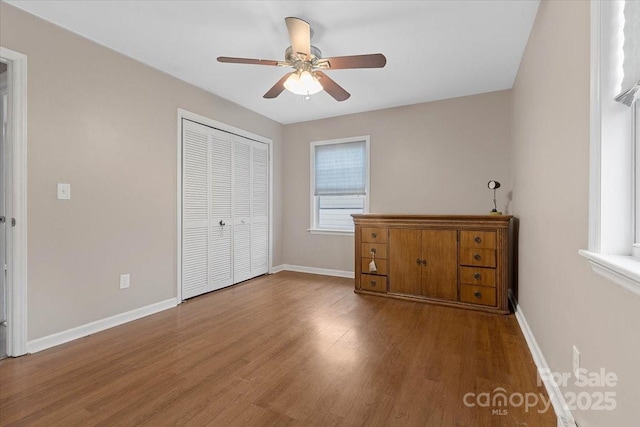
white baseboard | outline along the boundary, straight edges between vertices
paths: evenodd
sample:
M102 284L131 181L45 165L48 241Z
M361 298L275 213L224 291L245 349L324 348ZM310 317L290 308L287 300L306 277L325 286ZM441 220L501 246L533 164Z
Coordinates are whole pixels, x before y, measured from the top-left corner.
M287 271L301 272L306 273L338 277L351 278L355 278L355 273L351 271L346 271L311 267L283 264L279 266L272 269L272 272Z
M558 419L557 424L558 427L576 427L575 421L560 389L549 373L551 372L548 364L534 336L522 311L510 291L509 298L514 308L516 318L525 338L533 358L535 364L538 369L538 375L542 380Z
M276 266L271 268L271 270L270 274L275 274L280 272L284 270L284 265L281 264L281 265Z
M172 308L177 306L177 299L174 298L142 307L83 325L57 333L27 342L27 353L35 353L67 342L93 334L131 321Z

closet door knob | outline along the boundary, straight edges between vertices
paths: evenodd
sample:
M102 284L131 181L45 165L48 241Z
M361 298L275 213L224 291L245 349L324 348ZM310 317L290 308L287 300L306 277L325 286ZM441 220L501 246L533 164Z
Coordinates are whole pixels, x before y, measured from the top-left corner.
M222 220L220 220L219 224L220 226L224 226L227 224Z
M477 243L481 243L481 238L478 236L477 235L474 239L475 242Z
M419 266L421 264L422 260L420 259L416 259L416 262Z
M421 262L423 266L426 266L427 265L427 261L424 259L422 259Z

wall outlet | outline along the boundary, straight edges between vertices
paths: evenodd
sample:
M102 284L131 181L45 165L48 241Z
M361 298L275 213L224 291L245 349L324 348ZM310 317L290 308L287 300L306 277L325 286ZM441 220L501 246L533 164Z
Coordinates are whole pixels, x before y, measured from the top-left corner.
M130 274L123 274L121 275L120 276L120 289L130 288Z
M576 379L579 378L580 374L580 353L576 346L575 345L571 348L573 348L573 356L572 363L573 373Z
M71 196L70 195L70 184L66 183L58 183L57 186L57 199L62 200L69 200Z

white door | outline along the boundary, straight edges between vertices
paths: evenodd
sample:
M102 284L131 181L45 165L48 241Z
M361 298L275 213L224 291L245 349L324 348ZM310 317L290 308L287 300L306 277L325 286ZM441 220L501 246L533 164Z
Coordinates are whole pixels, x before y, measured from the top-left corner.
M252 189L251 212L251 273L252 277L268 273L268 265L269 231L268 225L269 203L269 168L268 145L260 143L254 143L252 147Z
M209 230L210 240L209 258L211 290L219 289L233 284L232 232L233 228L232 205L232 147L233 149L232 138L230 134L215 129L207 128L211 137L210 144L210 181L209 186L210 202Z
M269 165L268 145L183 119L182 234L182 298L186 299L243 281L268 272L268 223L269 202L268 169Z
M251 182L251 151L252 141L238 136L234 136L234 178L233 193L234 215L234 250L233 254L234 264L234 282L238 282L246 280L252 277L251 272Z
M188 121L183 121L183 178L182 223L182 297L186 299L212 290L209 281L209 145L209 134L206 128Z
M238 136L234 136L234 283L249 279L268 272L268 210L268 145Z

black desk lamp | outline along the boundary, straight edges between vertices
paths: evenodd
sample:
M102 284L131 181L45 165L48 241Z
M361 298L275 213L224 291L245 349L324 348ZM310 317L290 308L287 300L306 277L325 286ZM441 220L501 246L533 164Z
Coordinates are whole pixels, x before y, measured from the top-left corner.
M488 182L488 188L493 191L493 201L494 207L489 214L492 215L502 215L502 212L497 211L496 196L496 189L500 188L501 184L498 181L492 180Z

